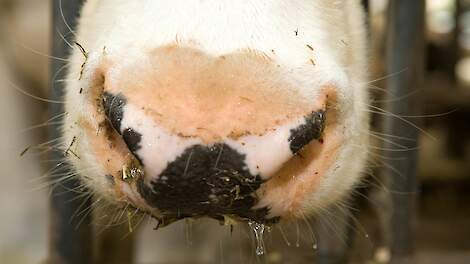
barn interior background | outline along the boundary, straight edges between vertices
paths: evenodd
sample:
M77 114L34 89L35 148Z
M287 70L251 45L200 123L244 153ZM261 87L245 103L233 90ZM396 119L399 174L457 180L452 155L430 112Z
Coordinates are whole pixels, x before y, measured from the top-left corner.
M420 134L419 144L418 175L420 183L417 194L416 221L413 232L414 236L415 259L411 263L469 263L470 259L470 48L470 0L426 0L426 69L422 85L415 89L424 117L420 125L425 132ZM0 164L0 263L41 263L47 259L48 252L49 198L50 191L46 179L48 153L47 127L55 122L48 119L48 104L27 96L18 90L43 97L48 97L48 88L50 41L54 29L51 24L51 0L0 0ZM240 263L241 254L254 248L251 242L242 245L243 237L249 237L249 232L241 228L232 238L227 230L211 222L203 222L189 229L186 222L155 232L137 232L138 236L135 255L136 263ZM353 263L387 263L390 254L386 247L388 234L384 230L382 220L387 212L380 200L384 193L394 192L385 188L377 168L387 166L387 160L380 160L381 152L377 150L377 160L372 164L367 186L362 188L357 198L352 248L349 253ZM400 76L400 71L386 77L385 67L387 0L370 0L371 67L373 78L370 87L378 108L383 106L387 80ZM246 257L243 263L312 263L310 256L315 255L310 236L299 238L300 244L297 248L297 232L295 226L292 231L286 228L287 240L276 229L266 240L268 250L266 259L261 262L255 258ZM150 230L155 223L150 220L143 220L141 229ZM378 114L374 121L375 127L380 128L382 116ZM333 226L330 231L333 236L339 231ZM309 226L301 226L301 233L310 233L303 230ZM25 155L20 154L29 147Z

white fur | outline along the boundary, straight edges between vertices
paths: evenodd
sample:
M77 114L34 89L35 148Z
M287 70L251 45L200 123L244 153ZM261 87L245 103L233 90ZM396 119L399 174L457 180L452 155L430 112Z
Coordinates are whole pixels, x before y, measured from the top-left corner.
M127 104L124 108L121 130L125 127L131 127L142 136L141 148L136 153L142 159L149 177L145 179L148 184L165 169L168 164L175 160L189 147L199 144L203 144L202 140L194 138L187 138L172 134L168 131L162 128L151 118L145 115L144 111L138 109L134 106ZM254 135L243 136L236 140L227 138L223 142L235 150L246 155L246 165L251 175L259 175L264 179L268 179L281 168L283 164L293 156L288 139L290 135L290 131L301 125L306 123L305 118L303 117L278 127L262 136ZM274 145L276 150L272 151Z
M79 169L97 166L96 175L87 175L93 179L90 184L99 192L104 192L105 185L100 166L89 156L90 150L82 129L74 123L80 117L89 117L90 111L83 96L78 93L79 88L90 89L90 75L100 62L104 47L108 56L121 65L127 65L140 60L145 61L145 51L175 42L195 42L200 49L211 55L216 56L248 48L270 54L281 67L287 70L285 76L307 100L314 100L323 85L331 84L337 86L339 101L339 120L346 140L339 152L339 157L314 193L302 203L305 214L331 203L344 196L358 179L366 158L368 118L364 108L368 101L366 89L367 65L363 16L358 0L242 0L238 1L232 0L89 0L83 8L76 39L90 53L83 78L78 79L83 59L82 55L77 49L72 55L65 99L67 115L64 126L65 146L76 136L78 140L77 153L86 157L79 160L72 158L72 163ZM306 46L313 46L313 51Z

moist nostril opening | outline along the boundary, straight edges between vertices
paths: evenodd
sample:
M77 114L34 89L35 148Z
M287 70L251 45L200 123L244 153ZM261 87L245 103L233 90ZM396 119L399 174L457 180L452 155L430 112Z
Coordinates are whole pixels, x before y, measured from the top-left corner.
M315 139L319 139L322 135L325 125L325 120L326 115L324 110L320 110L312 113L305 117L305 122L301 125L296 128L290 130L291 134L288 140L290 143L290 147L291 151L295 154L301 150L304 146L308 145L311 141Z
M142 135L131 128L127 128L123 131L122 136L126 144L131 152L135 152L141 149L141 145L140 145L142 137Z
M141 149L142 134L139 133L132 128L128 127L122 130L121 130L124 113L124 108L127 103L127 101L123 94L119 93L116 95L104 91L102 101L103 99L103 106L106 118L117 133L121 134L122 137L129 150L142 165L142 158L136 152Z
M132 152L135 157L140 163L143 166L143 162L141 158L137 153L141 148L142 135L131 128L127 128L122 132L122 137L129 150Z
M119 133L121 133L121 125L124 113L124 108L127 102L124 96L120 93L116 95L107 92L103 92L103 105L106 116L115 130Z

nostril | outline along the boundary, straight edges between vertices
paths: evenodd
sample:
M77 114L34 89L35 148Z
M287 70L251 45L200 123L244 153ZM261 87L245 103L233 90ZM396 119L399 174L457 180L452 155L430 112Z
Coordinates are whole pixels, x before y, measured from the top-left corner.
M142 139L142 135L131 128L127 128L123 131L122 136L123 138L130 151L134 152L138 151L141 147L140 143Z
M322 135L325 125L325 119L326 115L324 109L319 111L313 112L305 118L304 124L301 125L291 130L291 134L288 140L290 144L290 149L294 154L300 151L304 146L308 145L311 141L315 139L319 139Z
M104 92L103 97L103 106L105 113L106 117L116 131L116 132L120 134L128 148L134 155L139 161L142 165L142 160L137 153L141 148L142 134L141 134L132 128L128 127L122 129L122 123L124 116L124 107L126 106L127 102L126 98L120 93L116 95L106 92Z
M119 133L121 133L121 125L123 118L124 112L124 108L127 102L124 96L121 94L114 95L108 92L104 92L103 97L103 105L106 117L110 122L114 129Z
M142 166L143 162L141 158L137 153L141 148L142 135L131 128L127 128L122 132L122 137L124 141L129 149L139 161Z

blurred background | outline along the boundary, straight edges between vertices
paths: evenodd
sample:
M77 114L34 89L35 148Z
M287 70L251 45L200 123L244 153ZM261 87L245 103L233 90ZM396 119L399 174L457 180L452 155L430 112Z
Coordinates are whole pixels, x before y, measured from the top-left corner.
M420 127L427 132L420 135L418 173L420 182L419 186L415 232L416 263L430 264L437 263L470 263L470 0L426 0L426 71L423 86L417 88L425 117ZM47 259L48 241L48 210L49 186L45 178L48 158L47 126L55 121L48 121L48 104L35 99L25 93L47 98L50 55L50 42L52 30L50 0L0 0L0 123L0 257L0 263L42 263ZM186 223L177 224L159 231L149 232L156 223L146 219L137 235L136 263L307 263L308 256L315 253L309 241L297 246L296 240L300 242L311 239L302 237L296 227L291 230L287 227L285 232L274 232L267 237L267 258L262 261L253 257L242 258L243 252L253 250L252 238L245 228L238 228L232 236L226 227L217 227L217 223L206 221L194 225ZM369 176L368 185L362 191L368 195L354 206L357 210L353 247L350 253L354 263L387 263L390 254L383 245L386 238L382 231L381 210L378 197L385 191L380 176ZM387 0L370 0L370 47L372 80L371 89L376 105L380 107L383 97L386 92L385 81L393 76L385 76L385 45ZM374 126L380 124L380 116L374 116ZM383 166L386 161L381 161L377 167ZM238 260L229 261L235 255ZM377 171L372 167L371 174ZM311 228L307 225L299 228ZM243 240L252 241L247 244Z

